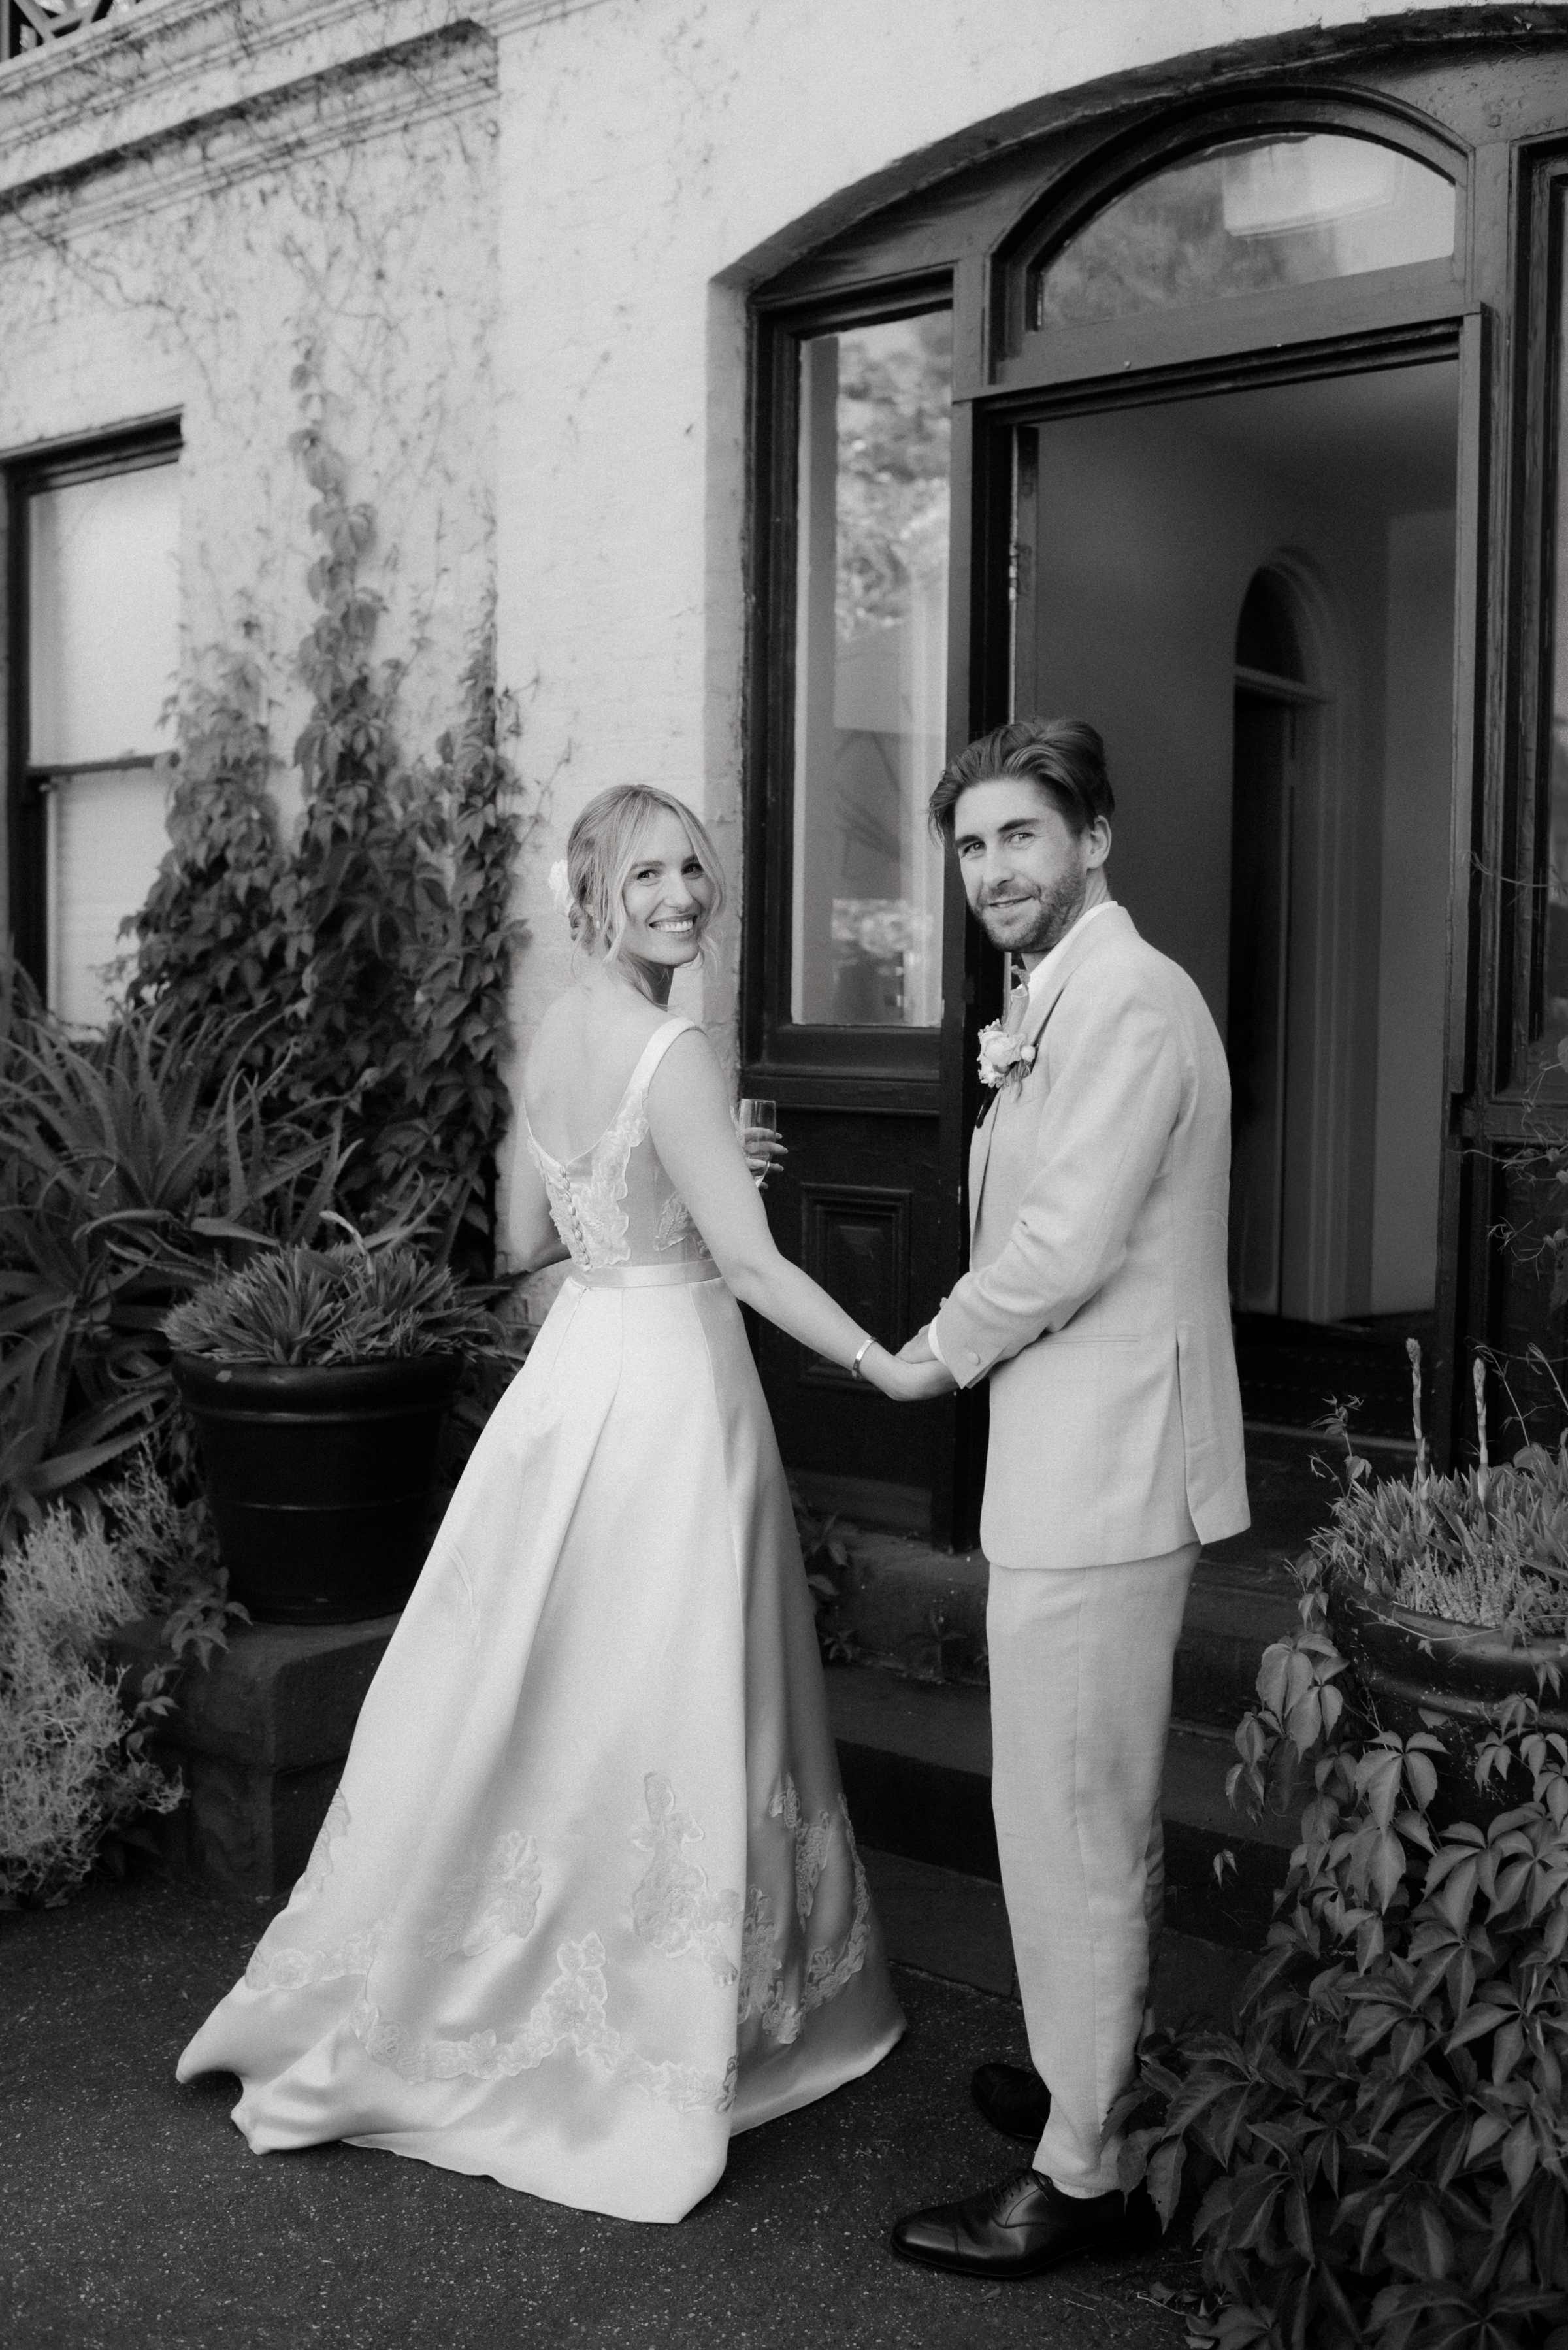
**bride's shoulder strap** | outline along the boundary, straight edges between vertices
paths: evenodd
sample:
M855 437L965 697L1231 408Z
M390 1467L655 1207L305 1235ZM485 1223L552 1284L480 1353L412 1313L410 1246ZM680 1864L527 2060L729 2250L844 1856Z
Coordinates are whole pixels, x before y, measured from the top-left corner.
M680 1035L689 1030L700 1030L701 1024L689 1018L677 1016L661 1024L649 1038L639 1059L628 1090L629 1095L640 1095L646 1092L654 1074L668 1050Z

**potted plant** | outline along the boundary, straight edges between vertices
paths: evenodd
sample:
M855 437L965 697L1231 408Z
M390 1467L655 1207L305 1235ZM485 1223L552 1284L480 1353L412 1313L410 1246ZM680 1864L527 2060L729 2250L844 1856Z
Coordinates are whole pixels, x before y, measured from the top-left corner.
M1484 1365L1473 1366L1480 1458L1475 1468L1439 1475L1429 1465L1420 1417L1420 1349L1410 1341L1417 1463L1408 1478L1376 1479L1354 1451L1341 1414L1330 1421L1346 1445L1346 1488L1311 1544L1324 1594L1328 1631L1353 1668L1383 1727L1406 1737L1441 1725L1444 1752L1436 1815L1444 1817L1456 1801L1476 1808L1472 1768L1499 1704L1520 1691L1544 1700L1558 1692L1568 1655L1568 1427L1554 1450L1532 1442L1505 1465L1493 1465L1489 1458ZM1548 1731L1568 1731L1568 1711L1544 1704L1540 1720Z
M496 1326L485 1305L406 1242L355 1241L325 1248L295 1246L267 1251L198 1291L164 1319L177 1386L194 1422L223 1562L234 1593L259 1620L300 1624L357 1621L400 1608L423 1563L441 1425L467 1355L496 1351Z
M1256 1817L1285 1764L1306 1765L1310 1795L1266 1950L1239 1997L1235 2031L1154 2039L1116 2118L1127 2124L1123 2186L1145 2179L1165 2222L1191 2199L1206 2298L1189 2315L1189 2342L1241 2350L1568 2350L1568 1721L1540 1710L1538 1686L1556 1690L1568 1603L1558 1523L1568 1513L1568 1448L1527 1447L1504 1471L1487 1461L1484 1387L1477 1377L1481 1461L1465 1474L1434 1476L1420 1435L1410 1477L1378 1481L1347 1444L1346 1488L1300 1565L1300 1629L1265 1652L1227 1792Z

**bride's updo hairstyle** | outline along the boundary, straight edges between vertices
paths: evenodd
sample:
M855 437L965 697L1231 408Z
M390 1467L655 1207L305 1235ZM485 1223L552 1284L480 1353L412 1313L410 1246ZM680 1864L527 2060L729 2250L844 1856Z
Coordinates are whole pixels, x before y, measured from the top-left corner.
M567 918L574 941L601 961L612 961L618 950L627 922L622 893L650 824L659 814L669 813L679 819L711 885L712 897L702 920L701 935L704 952L712 923L723 908L726 893L722 868L710 835L699 816L678 797L652 785L621 785L603 790L580 812L571 829L566 848Z

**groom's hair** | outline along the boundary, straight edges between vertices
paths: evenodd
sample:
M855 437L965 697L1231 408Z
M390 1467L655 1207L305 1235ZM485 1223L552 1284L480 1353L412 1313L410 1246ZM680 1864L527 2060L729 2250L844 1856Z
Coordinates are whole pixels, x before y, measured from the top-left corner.
M1086 722L1071 718L1016 719L971 743L946 767L929 801L929 818L933 831L950 846L954 837L956 804L965 790L984 782L1018 777L1033 782L1046 795L1075 835L1081 836L1097 817L1110 818L1115 806L1100 733Z

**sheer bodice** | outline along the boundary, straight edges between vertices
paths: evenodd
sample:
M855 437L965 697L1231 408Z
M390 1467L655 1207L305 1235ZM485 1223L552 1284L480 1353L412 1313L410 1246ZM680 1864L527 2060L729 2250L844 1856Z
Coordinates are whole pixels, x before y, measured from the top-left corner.
M639 1060L614 1117L596 1144L564 1163L545 1153L533 1130L524 1104L523 1121L527 1146L547 1189L553 1220L577 1271L590 1274L618 1266L710 1263L707 1249L654 1149L649 1130L648 1093L655 1071L675 1037L697 1024L676 1016L655 1031Z

